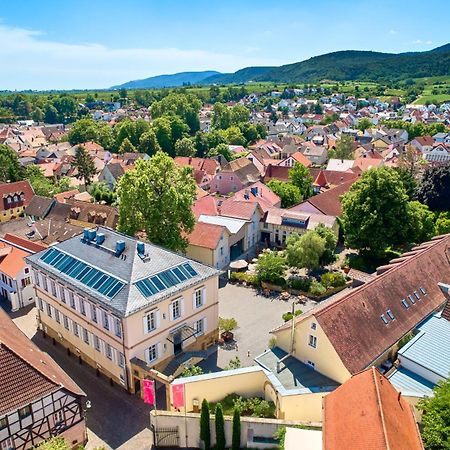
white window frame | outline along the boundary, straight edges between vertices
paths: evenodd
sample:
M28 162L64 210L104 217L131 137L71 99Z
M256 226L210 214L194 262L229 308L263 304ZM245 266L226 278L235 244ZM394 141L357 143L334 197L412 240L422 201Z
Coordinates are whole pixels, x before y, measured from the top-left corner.
M101 353L101 342L100 338L96 335L93 335L93 341L95 350Z
M150 363L151 363L157 360L158 358L158 344L156 343L157 344L152 344L147 350L147 362Z
M317 337L313 335L309 335L308 341L308 345L313 348L317 348Z
M204 335L206 331L206 317L202 317L194 322L194 326L193 327L195 331L195 335L196 337L199 336ZM201 327L197 326L201 323Z
M155 309L150 311L143 317L143 320L144 334L148 334L152 332L158 328L159 324L159 309Z
M113 359L113 348L109 343L105 342L105 355L108 359L112 361Z
M193 307L194 309L198 309L205 305L205 288L203 287L198 289L197 288L194 292L193 297Z
M182 310L182 299L180 296L179 298L175 299L170 303L169 307L170 317L172 321L177 320L181 318L183 313ZM176 317L174 313L175 311L175 305L177 305L176 310L177 312L178 310L178 314Z

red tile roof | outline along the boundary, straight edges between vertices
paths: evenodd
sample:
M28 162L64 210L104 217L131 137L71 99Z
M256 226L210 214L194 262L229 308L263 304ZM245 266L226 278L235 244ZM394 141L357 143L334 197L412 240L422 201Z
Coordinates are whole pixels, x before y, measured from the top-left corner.
M218 162L214 159L190 157L184 157L178 156L174 158L175 163L181 166L189 166L198 171L202 171L206 172L209 176L214 176L217 171L220 167Z
M311 197L303 203L309 203L324 214L327 215L338 216L342 215L341 198L350 188L354 181L352 180L341 184L341 185L332 188L317 195ZM302 210L298 207L294 209Z
M294 159L301 164L306 167L310 167L312 164L310 160L304 156L301 152L298 151L289 156L291 156Z
M216 249L224 232L227 232L226 228L220 225L197 222L195 226L193 231L187 236L190 245L197 246L214 250Z
M25 180L26 181L20 181L9 183L0 183L0 198L3 198L9 195L19 194L24 193L24 206L27 206L30 202L33 196L34 196L34 192L29 182Z
M6 233L3 238L3 240L14 245L24 248L28 250L32 253L36 253L40 251L45 250L48 246L41 243L33 242L27 239L10 233Z
M230 217L246 220L251 220L256 208L258 208L258 203L254 202L239 201L232 198L226 200L220 205L218 210L220 215Z
M328 303L311 312L316 318L346 368L353 374L365 369L423 320L444 304L446 298L437 283L450 279L450 263L448 259L450 242L450 235L445 235L407 256L390 265L385 272L344 297ZM415 290L421 297L406 310L400 301L413 294ZM391 310L396 319L385 325L381 318L382 314L386 315L386 310ZM425 288L426 295L421 294L420 288Z
M324 449L330 450L423 450L420 434L409 403L399 394L389 381L376 368L372 367L355 375L341 386L324 398L323 437Z
M289 172L290 168L282 166L269 164L267 168L263 179L264 183L266 183L272 179L276 179L281 181L288 182L289 180Z
M352 180L355 181L359 178L359 174L354 173L350 172L344 172L329 170L322 170L318 173L311 172L315 179L313 184L321 187L327 186L329 187L333 186L337 186L341 184Z
M5 311L0 308L0 416L10 411L15 410L49 393L63 388L78 396L84 396L84 393L73 381L56 363L49 355L39 350L37 346L21 332L9 317Z
M213 196L209 195L197 199L193 205L192 209L194 214L198 218L201 214L210 215L218 215L218 212L216 200Z
M25 251L0 241L0 271L8 276L13 279L16 279L18 273L24 269L26 265L24 258L31 255L31 253Z

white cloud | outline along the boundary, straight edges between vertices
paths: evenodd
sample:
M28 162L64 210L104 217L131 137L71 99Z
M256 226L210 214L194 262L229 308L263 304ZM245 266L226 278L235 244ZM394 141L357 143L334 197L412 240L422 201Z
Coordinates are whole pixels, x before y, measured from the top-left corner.
M397 31L393 29L391 29L390 31L389 29L389 34L392 35L398 34L397 33Z
M433 44L433 41L429 40L425 40L417 39L413 41L411 41L411 44L422 45L429 45Z
M110 48L101 44L89 43L69 44L45 39L44 35L37 31L5 26L0 23L0 57L2 61L2 69L0 73L0 89L61 89L84 88L104 88L127 81L167 73L173 73L181 71L214 70L228 72L252 65L280 65L287 61L268 59L249 56L249 51L244 55L235 55L198 49L160 48L153 49L145 48Z

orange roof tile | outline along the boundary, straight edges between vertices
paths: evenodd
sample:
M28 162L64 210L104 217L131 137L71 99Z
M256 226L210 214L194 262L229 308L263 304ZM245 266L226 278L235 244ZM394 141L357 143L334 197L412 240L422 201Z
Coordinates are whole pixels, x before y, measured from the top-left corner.
M423 450L421 439L410 405L396 390L389 381L374 366L364 371L355 375L345 383L324 398L323 436L324 450Z
M10 233L6 233L3 238L3 240L14 245L22 247L28 250L33 253L36 253L40 251L45 250L48 246L41 243L29 241L29 240L19 236Z
M0 272L1 272L13 279L15 279L19 272L25 268L26 264L24 258L32 253L30 253L3 242L0 242Z
M193 231L187 236L190 245L197 246L214 250L216 249L222 236L224 232L227 232L225 227L219 225L197 222L195 226Z

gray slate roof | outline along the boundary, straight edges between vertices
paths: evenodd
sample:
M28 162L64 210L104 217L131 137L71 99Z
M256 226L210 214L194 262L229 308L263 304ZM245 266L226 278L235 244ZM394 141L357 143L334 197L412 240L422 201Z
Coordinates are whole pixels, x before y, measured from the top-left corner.
M46 251L30 256L28 260L32 265L51 274L58 276L80 293L88 296L116 314L125 317L173 295L178 292L212 277L218 276L221 272L214 268L189 259L181 255L149 243L145 243L145 253L149 255L144 261L138 254L136 249L138 240L108 228L98 227L97 231L105 234L104 247L114 250L118 240L125 240L125 250L123 254L126 258L117 257L111 252L87 243L82 242L82 234L52 246L124 282L125 286L111 299L90 288L40 260L40 258ZM133 283L185 262L189 262L196 271L198 275L192 278L147 298L143 296Z

